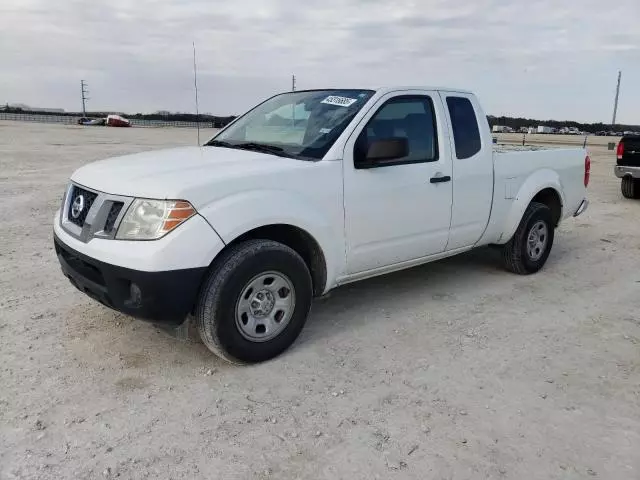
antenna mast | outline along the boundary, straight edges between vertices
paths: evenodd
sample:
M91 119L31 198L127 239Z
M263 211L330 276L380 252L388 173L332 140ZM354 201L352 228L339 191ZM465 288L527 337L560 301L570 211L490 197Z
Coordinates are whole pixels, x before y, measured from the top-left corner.
M295 115L295 111L296 105L295 102L292 106L292 127L295 127L295 121L296 123ZM292 76L292 90L290 91L295 92L296 90L296 78L294 73Z
M195 42L192 42L193 46L193 60L194 80L195 100L196 112L197 134L197 141L199 147L200 145L200 125L199 112L198 97L197 76L196 55Z

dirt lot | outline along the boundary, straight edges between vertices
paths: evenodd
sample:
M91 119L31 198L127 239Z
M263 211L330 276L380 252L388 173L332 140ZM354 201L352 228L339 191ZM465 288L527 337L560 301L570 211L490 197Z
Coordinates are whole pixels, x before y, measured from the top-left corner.
M467 255L339 289L330 298L316 304L302 336L290 351L271 362L251 367L234 367L217 360L200 344L179 342L149 325L109 311L76 291L61 274L52 247L52 219L69 175L77 166L106 156L195 142L194 130L89 128L23 123L0 123L0 425L0 478L77 479L113 478L194 479L576 479L581 478L640 479L640 203L623 199L611 170L615 157L603 147L592 147L591 207L584 216L561 225L547 267L537 275L522 278L501 271L495 252L482 249Z

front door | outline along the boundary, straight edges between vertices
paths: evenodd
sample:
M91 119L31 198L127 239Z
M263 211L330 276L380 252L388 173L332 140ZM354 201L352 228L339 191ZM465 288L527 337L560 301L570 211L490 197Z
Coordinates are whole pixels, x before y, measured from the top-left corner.
M448 240L452 202L450 147L441 126L446 125L441 102L436 92L412 91L389 94L381 98L362 121L346 143L343 161L344 177L345 225L347 241L347 268L349 274L355 274L443 252ZM358 168L354 147L377 140L404 137L408 140L409 151L407 156L373 168Z

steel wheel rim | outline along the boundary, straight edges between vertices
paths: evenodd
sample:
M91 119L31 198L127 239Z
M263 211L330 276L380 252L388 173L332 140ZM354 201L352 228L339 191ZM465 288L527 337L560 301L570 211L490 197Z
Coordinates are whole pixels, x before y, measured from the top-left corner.
M253 342L266 342L278 336L288 325L295 309L295 290L292 282L287 276L280 272L268 271L255 276L243 287L236 303L235 314L236 325L241 335L246 339Z
M530 229L527 241L527 251L529 258L533 261L539 260L543 255L546 249L548 243L549 231L546 222L539 220Z

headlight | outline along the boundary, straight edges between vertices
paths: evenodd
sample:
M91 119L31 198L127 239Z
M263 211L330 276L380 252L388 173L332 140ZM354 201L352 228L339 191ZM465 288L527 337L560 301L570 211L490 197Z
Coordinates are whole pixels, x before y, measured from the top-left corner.
M135 199L130 205L117 230L116 239L123 240L150 240L159 239L196 213L196 211L189 202L178 200L163 200Z

